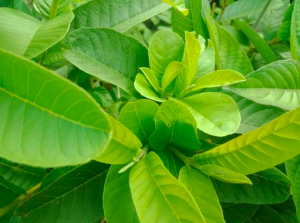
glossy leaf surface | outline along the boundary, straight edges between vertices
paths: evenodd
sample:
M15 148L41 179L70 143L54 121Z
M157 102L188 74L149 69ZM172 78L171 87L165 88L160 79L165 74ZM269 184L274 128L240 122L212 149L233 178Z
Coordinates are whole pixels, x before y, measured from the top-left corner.
M184 166L180 171L179 181L188 189L193 196L207 223L225 223L223 216L222 210L216 193L212 183L209 177L199 171L194 169L190 167Z
M246 82L236 84L228 87L230 91L258 103L263 104L274 106L287 110L291 110L297 108L300 104L299 98L300 94L300 88L299 84L300 74L300 64L298 61L288 60L284 60L282 61L278 61L263 67L253 72L246 76Z
M155 153L151 152L130 170L130 187L133 199L139 218L142 223L165 222L184 222L205 223L204 218L191 195L187 190L177 179L173 177L163 165L163 163Z
M140 140L144 145L149 139L150 135L154 132L155 128L155 125L154 118L159 107L156 103L149 100L141 100L134 102L130 102L123 107L119 115L118 120L136 135Z
M202 93L192 96L185 98L182 100L188 107L195 118L197 123L197 128L206 133L217 136L223 136L228 135L234 133L237 129L240 123L240 116L239 112L238 107L234 101L228 96L224 94L215 92L208 92L206 93Z
M209 151L194 156L194 159L203 165L208 164L212 164L222 166L227 169L247 175L253 173L264 170L290 159L300 153L298 147L300 144L300 138L298 132L300 128L299 124L300 120L299 118L300 110L299 108L283 115L262 127L259 128L249 133L242 135L223 144Z

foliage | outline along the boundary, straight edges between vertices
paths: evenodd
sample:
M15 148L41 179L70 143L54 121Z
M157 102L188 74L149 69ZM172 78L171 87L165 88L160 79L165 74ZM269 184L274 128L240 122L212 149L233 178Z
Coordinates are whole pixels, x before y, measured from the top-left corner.
M33 223L40 222L63 223L69 222L84 223L106 222L111 223L185 222L202 223L249 223L254 222L295 223L300 221L299 165L300 159L300 0L235 0L208 1L204 0L0 0L0 223Z

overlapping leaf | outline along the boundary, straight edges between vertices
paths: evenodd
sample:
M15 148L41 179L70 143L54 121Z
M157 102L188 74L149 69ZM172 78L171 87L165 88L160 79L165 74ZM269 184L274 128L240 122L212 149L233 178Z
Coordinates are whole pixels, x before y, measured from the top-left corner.
M219 202L218 198L212 183L209 177L199 171L195 170L190 167L184 166L180 171L179 181L187 188L194 198L205 219L207 223L225 223L223 216L222 209Z
M67 44L70 49L64 53L65 57L72 63L80 69L94 76L98 77L102 80L118 86L129 93L138 97L138 94L134 88L133 82L138 72L139 67L143 67L148 66L147 52L146 48L141 45L134 39L108 29L88 28L81 28L70 33L67 38Z
M200 167L200 170L207 175L218 180L228 183L237 184L252 184L251 180L246 176L239 173L234 172L226 169L222 167L214 165L205 165Z
M123 33L135 25L144 21L160 13L165 11L171 7L169 5L164 3L159 0L146 0L142 2L139 0L95 0L85 4L74 10L75 18L73 24L73 28L89 27L106 28L110 28Z
M185 105L178 101L168 100L162 104L158 110L155 117L155 129L154 133L150 136L150 143L153 149L158 150L163 150L170 144L185 150L195 151L200 149L201 144L198 139L197 134L196 122L193 116L189 110Z
M216 64L219 69L229 69L237 71L245 75L249 73L253 70L252 66L245 52L241 47L237 41L228 31L223 28L215 21L213 19L210 15L207 15L207 24L211 39L213 43L216 55Z
M213 182L219 198L221 202L232 203L236 203L243 204L241 203L256 204L266 204L279 203L284 201L290 196L292 183L288 177L284 174L275 168L271 168L248 176L251 181L252 181L253 185L239 184L234 184L222 182L214 180Z
M130 171L130 187L134 204L135 204L139 218L142 223L163 222L182 222L205 223L204 218L199 209L195 201L191 195L187 190L177 179L173 177L163 165L163 163L155 153L151 152L135 166Z
M141 146L140 142L130 131L115 120L106 115L98 104L85 92L67 80L60 77L56 74L45 69L31 62L6 52L0 51L1 70L0 71L0 113L4 121L0 123L0 155L5 158L17 162L34 166L51 167L81 164L97 158L99 161L118 164L129 162Z
M77 167L66 172L45 188L37 193L21 205L18 208L16 212L18 216L22 216L22 222L27 223L44 221L46 215L49 222L64 223L67 221L74 222L92 222L96 221L104 216L103 206L103 192L104 184L107 173L107 166L96 162L93 162Z
M175 33L171 31L165 30L161 30L154 34L150 42L149 49L149 55L150 67L153 72L156 76L160 84L161 83L162 77L167 67L171 62L176 61L181 61L183 56L184 48L184 43L180 37Z
M238 106L240 111L241 117L241 123L237 131L237 133L241 133L243 134L249 132L258 128L264 125L285 113L285 111L279 108L271 106L259 104L238 95L228 91L221 91L229 95L234 99Z
M226 8L225 12L222 18L224 20L229 20L246 17L252 15L254 15L260 13L268 1L269 0L250 0L252 1L244 0L240 0L231 4L227 7Z
M124 222L125 223L138 223L140 222L137 215L135 206L134 206L129 185L129 170L124 173L117 173L123 167L119 166L111 166L106 179L105 182L103 202L104 202L104 210L107 221L114 223Z
M221 93L213 92L208 92L206 93L201 93L193 96L187 97L182 100L188 107L195 118L197 123L197 128L206 133L217 136L223 136L231 134L235 132L238 128L241 120L238 107L234 101L227 95Z
M2 30L0 34L0 48L22 55L26 57L31 58L35 57L42 53L57 43L62 40L69 30L70 24L73 20L74 16L72 12L64 14L50 21L46 22L42 22L26 14L19 11L8 8L0 8L0 29Z
M183 38L185 38L185 33L186 31L190 32L194 31L198 34L206 38L208 37L208 33L204 20L202 13L202 8L204 8L203 4L204 2L203 1L193 0L187 0L186 8L190 11L187 15L184 15L179 11L175 9L172 10L172 27L173 31L177 33Z
M297 108L300 104L300 87L299 83L300 77L300 63L296 61L290 60L281 60L283 61L278 61L261 68L247 75L247 79L245 82L232 85L227 88L234 93L258 103L263 104L275 106L283 109L290 110Z
M294 203L295 203L297 211L297 218L300 219L300 209L299 211L300 205L300 198L299 187L300 175L299 177L300 156L298 156L286 162L286 167L288 176L289 176L293 183L292 191Z
M209 164L213 164L225 167L227 169L247 175L253 173L270 168L292 158L300 153L299 147L300 145L300 137L298 133L300 129L300 108L299 108L283 115L262 127L259 128L251 132L238 137L209 151L194 156L194 159L202 165Z
M295 4L294 9L292 16L291 27L291 39L290 37L291 45L291 50L293 58L300 61L300 2L299 0L295 0Z
M275 53L265 40L261 38L257 32L250 26L247 23L236 20L235 22L238 26L253 44L262 56L266 63L270 63L276 61L277 59L277 57Z
M135 102L131 102L125 105L122 109L119 115L118 120L136 135L144 145L149 139L150 135L154 132L155 128L155 124L154 119L155 115L158 110L159 106L155 103L149 100L140 100Z

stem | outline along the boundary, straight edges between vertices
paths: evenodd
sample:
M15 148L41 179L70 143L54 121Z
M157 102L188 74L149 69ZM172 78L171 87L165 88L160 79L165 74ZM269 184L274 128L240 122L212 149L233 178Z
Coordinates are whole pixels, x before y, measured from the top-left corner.
M126 171L130 168L135 164L139 162L141 158L142 158L147 154L149 147L148 143L147 145L145 145L142 149L138 149L140 150L138 151L136 156L134 158L133 156L133 161L132 161L118 171L118 173L122 173Z
M61 0L53 0L51 7L49 19L50 20L54 19L56 16L58 8L60 1Z
M216 4L214 1L212 5L211 15L214 19L215 12Z
M265 12L269 6L271 2L271 0L268 0L268 1L264 7L262 11L256 21L253 27L255 29L259 23L263 16Z
M227 4L227 0L224 0L224 4L221 10L220 17L219 15L218 23L221 23L222 18L224 14Z
M190 158L181 153L180 151L173 147L169 147L170 151L172 152L181 160L186 164L188 164L190 159Z
M20 196L16 199L10 204L9 205L4 207L0 209L0 217L4 216L7 213L12 210L16 207L17 207L19 203L27 199L33 195L33 193L34 193L40 188L41 184L40 182L39 184L38 184L29 190L27 191L26 195L22 195Z
M267 43L270 45L274 45L280 42L280 41L277 37L272 40Z
M120 91L120 87L117 87L117 97L119 100L121 96Z
M55 18L57 13L58 8L60 1L61 0L53 0L50 11L49 20L51 20ZM45 59L47 52L48 51L46 51L42 53L40 58L39 63L40 64L42 65L44 59Z

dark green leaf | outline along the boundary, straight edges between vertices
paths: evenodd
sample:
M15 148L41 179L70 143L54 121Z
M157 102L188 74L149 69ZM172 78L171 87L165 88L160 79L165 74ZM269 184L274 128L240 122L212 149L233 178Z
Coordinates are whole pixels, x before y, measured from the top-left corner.
M198 139L197 134L197 127L196 122L193 116L189 110L185 105L178 101L170 100L166 100L159 108L156 114L155 119L155 129L154 133L150 136L150 144L154 150L163 150L170 144L187 151L196 151L200 149L201 144Z
M107 166L96 162L92 162L82 166L76 167L58 178L58 179L26 201L17 209L17 215L23 216L22 222L26 223L37 222L43 222L46 216L48 222L63 223L67 221L72 222L93 222L103 217L104 213L102 205L103 200L102 197L105 179L107 172Z
M284 201L290 196L292 183L288 177L278 170L273 168L267 170L250 175L248 175L249 179L252 181L253 185L239 184L231 184L218 181L214 180L214 185L220 200L220 201L228 203L236 203L243 204L241 203L258 204L268 204L279 203Z
M140 222L137 215L135 206L134 206L129 185L129 170L124 173L117 173L123 166L111 166L106 179L104 190L104 209L106 220L111 223L138 223Z

